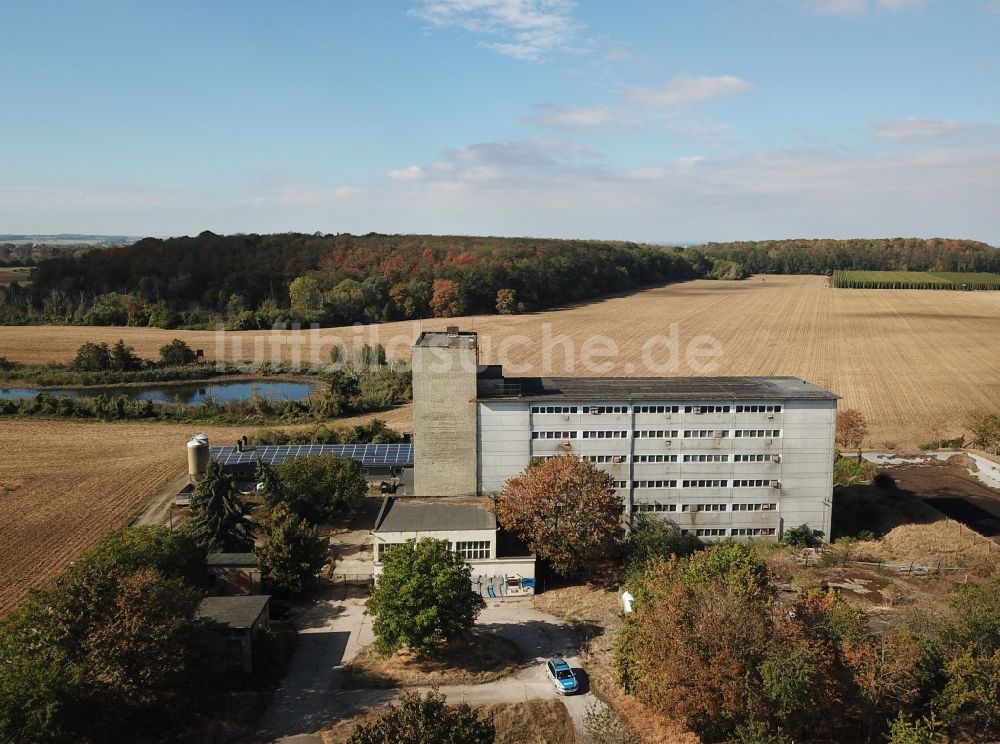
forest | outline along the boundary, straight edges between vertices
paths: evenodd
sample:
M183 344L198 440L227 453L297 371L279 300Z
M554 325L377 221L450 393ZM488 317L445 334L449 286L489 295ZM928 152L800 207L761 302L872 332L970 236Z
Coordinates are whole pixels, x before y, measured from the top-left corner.
M207 328L223 322L228 330L268 329L289 322L330 326L458 315L532 312L621 292L696 278L737 280L754 273L830 274L838 270L1000 272L1000 251L982 242L963 240L906 238L834 240L786 240L708 244L686 248L608 241L453 236L316 234L226 235L204 232L195 237L147 238L134 243L41 260L31 272L29 284L0 287L0 324L134 325L167 328Z
M727 259L741 265L747 274L763 273L778 274L829 274L837 270L924 271L951 272L1000 272L1000 250L980 241L947 239L887 238L838 240L826 239L753 241L706 244L700 247L706 255L719 259Z
M676 249L617 242L460 237L451 236L255 234L220 236L206 231L196 237L148 238L131 245L91 251L81 256L54 258L40 262L31 275L31 286L12 286L0 292L0 322L203 327L208 323L225 322L230 330L269 328L284 320L329 325L483 313L532 311L646 286L699 277L711 269L704 257Z

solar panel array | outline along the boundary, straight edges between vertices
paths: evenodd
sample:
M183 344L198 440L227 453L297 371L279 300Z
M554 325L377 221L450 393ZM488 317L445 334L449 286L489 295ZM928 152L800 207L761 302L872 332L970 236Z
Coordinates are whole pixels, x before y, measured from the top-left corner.
M233 447L210 447L211 458L226 467L234 467L256 465L258 460L273 465L280 465L286 458L328 454L334 454L351 458L359 461L364 465L372 465L402 466L413 465L413 444L316 444L314 445L266 445L240 451Z

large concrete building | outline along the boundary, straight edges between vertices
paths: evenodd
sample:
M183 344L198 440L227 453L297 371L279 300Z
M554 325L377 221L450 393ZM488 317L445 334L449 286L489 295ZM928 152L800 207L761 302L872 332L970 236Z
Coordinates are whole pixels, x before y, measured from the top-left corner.
M521 473L533 459L573 454L607 471L627 504L628 515L645 512L661 515L701 538L777 537L787 528L805 523L829 536L837 395L794 377L583 378L507 378L500 367L478 365L477 334L450 328L447 332L423 332L415 344L413 358L415 476L414 493L419 496L484 495L499 492L508 479Z

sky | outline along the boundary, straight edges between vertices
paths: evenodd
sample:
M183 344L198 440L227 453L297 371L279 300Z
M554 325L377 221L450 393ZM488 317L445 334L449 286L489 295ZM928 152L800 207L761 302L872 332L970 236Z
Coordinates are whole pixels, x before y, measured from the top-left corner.
M955 237L1000 242L1000 0L332 0L0 0L0 233L87 233L164 236L216 232L430 233L610 239L675 243L803 237Z

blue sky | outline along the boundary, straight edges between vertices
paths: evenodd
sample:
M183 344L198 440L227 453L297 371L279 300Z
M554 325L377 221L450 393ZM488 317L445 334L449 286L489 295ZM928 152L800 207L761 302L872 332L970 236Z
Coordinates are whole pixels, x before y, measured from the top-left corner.
M281 1L0 0L0 233L69 231L143 235L282 231L446 233L608 238L668 242L796 237L913 236L968 237L1000 245L1000 0L700 0L593 2L562 0L292 0Z

